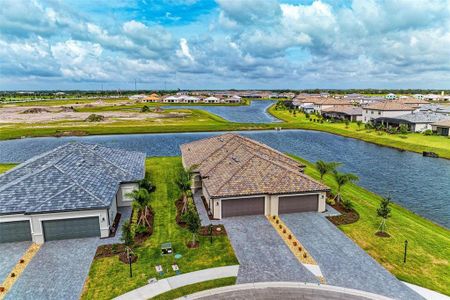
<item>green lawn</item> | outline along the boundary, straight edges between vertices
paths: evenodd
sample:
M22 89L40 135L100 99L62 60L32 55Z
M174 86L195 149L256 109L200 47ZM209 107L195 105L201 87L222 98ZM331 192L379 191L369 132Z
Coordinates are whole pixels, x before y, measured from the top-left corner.
M0 164L0 174L5 172L9 170L10 169L11 169L17 165L18 164Z
M128 266L119 261L117 257L103 258L95 260L92 264L86 284L82 299L109 299L146 284L148 279L153 277L160 278L155 271L155 265L161 264L166 272L164 277L176 275L169 266L175 261L173 256L162 257L160 253L160 245L165 242L172 242L175 253L182 253L182 258L177 261L181 271L185 273L207 268L237 264L238 262L227 236L215 237L211 245L208 237L200 237L200 247L196 249L187 249L186 244L191 238L191 234L185 229L180 228L175 222L176 212L175 202L179 195L179 191L174 181L177 173L182 167L180 157L160 157L147 159L146 164L147 171L151 174L151 180L156 187L155 191L152 195L152 207L155 213L154 234L139 247L135 251L139 258L133 266L133 278L129 278L129 271Z
M207 281L195 284L189 285L164 293L152 298L154 300L168 300L175 299L198 292L215 288L232 285L236 284L236 277L228 277L219 279Z
M343 188L343 197L352 200L360 216L360 220L353 224L340 226L341 230L387 269L401 280L405 281L450 295L450 231L427 220L396 204L392 205L392 216L387 223L391 238L380 238L374 235L378 228L380 220L376 215L376 209L379 205L380 197L354 184L349 184ZM302 159L297 158L307 165L305 173L320 181L320 175L312 164ZM326 175L323 181L335 191L336 186L331 175ZM403 264L404 240L408 240L408 252L407 263Z
M381 145L421 153L424 151L431 151L437 153L441 157L450 159L450 138L441 136L425 136L419 133L410 133L403 137L397 134L378 133L374 130L366 130L363 125L359 129L356 123L350 123L347 129L344 123L321 123L308 121L304 114L299 112L295 116L285 109L276 110L274 105L267 111L274 116L286 122L279 125L284 128L293 128L315 130L328 132L369 142Z

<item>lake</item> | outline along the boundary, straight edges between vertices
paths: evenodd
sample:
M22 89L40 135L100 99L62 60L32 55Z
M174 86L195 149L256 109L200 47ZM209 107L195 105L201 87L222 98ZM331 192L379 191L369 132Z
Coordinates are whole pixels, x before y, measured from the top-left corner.
M410 152L405 152L327 133L322 132L298 130L285 130L281 131L248 131L241 134L267 144L283 152L297 155L313 162L319 160L343 162L342 171L356 173L360 178L359 184L368 189L383 196L391 195L394 201L416 213L450 229L450 160L429 158ZM170 134L142 134L52 138L52 137L2 141L0 145L0 162L21 162L31 157L70 141L77 141L91 143L97 143L107 146L146 152L148 156L175 156L180 155L179 144L215 135L221 133L172 133Z
M275 101L265 101L251 101L250 105L234 106L228 106L224 105L220 106L196 105L180 105L162 106L162 108L167 109L175 109L179 108L184 109L198 109L206 111L217 115L228 121L240 123L266 123L281 122L279 120L268 113L267 110Z

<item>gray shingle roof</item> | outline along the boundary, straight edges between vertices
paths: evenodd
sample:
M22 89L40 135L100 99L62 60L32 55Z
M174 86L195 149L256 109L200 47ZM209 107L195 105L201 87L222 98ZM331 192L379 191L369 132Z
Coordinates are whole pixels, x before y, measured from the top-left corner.
M410 123L423 123L427 124L443 120L447 120L450 119L450 117L444 114L430 112L418 111L419 112L414 112L394 117L386 118L378 118L381 119L391 119L404 121Z
M109 207L121 182L135 182L145 177L145 153L135 152L109 148L93 144L69 143L29 160L0 176L0 214L10 214L23 213L27 214L60 211L82 210Z

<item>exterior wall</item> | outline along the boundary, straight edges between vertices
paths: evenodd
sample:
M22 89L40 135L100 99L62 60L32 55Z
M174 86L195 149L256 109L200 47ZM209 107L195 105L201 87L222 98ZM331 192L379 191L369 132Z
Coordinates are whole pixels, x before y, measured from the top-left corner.
M74 218L91 217L97 217L99 218L101 237L103 238L109 236L108 214L106 209L101 210L95 210L77 211L69 212L53 213L30 215L10 215L1 217L0 222L5 222L22 221L26 220L30 221L32 238L32 241L38 244L44 243L44 238L42 222L48 220L53 220Z
M111 227L113 223L116 215L117 213L117 198L116 196L113 200L109 209L109 224Z
M415 132L420 132L424 131L428 129L431 129L431 125L430 124L422 123L416 123L418 124L413 124L412 126L412 130Z
M265 195L265 216L272 215L278 215L279 201L279 196L288 196L286 195ZM243 196L237 197L232 197L224 199L210 199L209 195L205 192L205 188L203 193L208 203L211 203L213 211L213 218L218 219L222 219L222 200L225 201L228 199L232 199L243 198ZM326 209L326 192L322 192L318 193L309 193L289 194L289 196L304 195L318 194L318 212L324 212ZM251 198L260 197L264 195L255 195L247 197Z
M191 188L192 192L194 193L199 190L202 189L202 182L201 177L199 173L195 173L192 175L192 179Z
M131 206L132 201L130 197L126 195L134 190L139 188L138 183L123 183L125 184L121 184L116 194L117 206L120 207L127 206Z
M394 118L401 115L408 113L409 112L404 110L402 111L391 111L373 110L364 108L363 110L362 121L365 123L367 123L374 119L382 117L385 117L390 118L388 117Z

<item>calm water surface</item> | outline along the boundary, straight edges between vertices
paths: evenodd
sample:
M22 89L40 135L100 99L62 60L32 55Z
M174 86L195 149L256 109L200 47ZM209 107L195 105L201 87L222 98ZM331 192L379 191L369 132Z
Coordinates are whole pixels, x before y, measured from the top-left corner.
M267 144L283 152L295 154L313 162L321 159L327 161L337 161L343 163L342 171L356 173L360 178L359 184L372 191L385 196L390 193L395 201L403 206L450 229L450 160L427 158L412 152L403 152L393 149L379 146L357 140L320 132L297 130L286 130L281 132L271 131L240 132L241 134ZM176 133L172 134L149 134L48 138L35 138L5 141L0 142L0 162L21 162L31 157L70 141L77 141L91 143L97 143L107 146L146 152L150 156L173 156L180 155L179 145L191 141L219 134L220 133Z
M266 123L281 122L279 120L268 113L267 110L275 101L270 101L251 101L250 105L240 106L210 106L204 105L200 106L194 105L186 106L180 105L166 106L162 106L162 108L171 109L181 108L184 109L199 109L204 110L217 115L227 120L232 122L245 123Z

